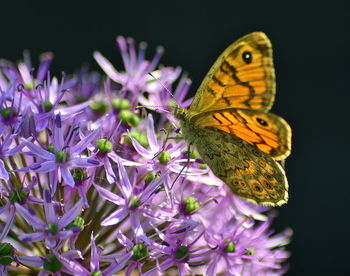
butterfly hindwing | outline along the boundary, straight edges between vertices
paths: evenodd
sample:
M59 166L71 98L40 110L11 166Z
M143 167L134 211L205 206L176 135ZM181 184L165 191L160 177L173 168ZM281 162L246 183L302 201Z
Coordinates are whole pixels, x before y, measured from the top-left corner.
M204 162L207 163L215 175L227 184L234 193L241 197L249 200L261 205L280 205L287 202L288 198L288 184L282 167L274 160L269 156L252 145L239 138L234 135L224 132L212 127L202 129L196 129L194 136L194 143Z

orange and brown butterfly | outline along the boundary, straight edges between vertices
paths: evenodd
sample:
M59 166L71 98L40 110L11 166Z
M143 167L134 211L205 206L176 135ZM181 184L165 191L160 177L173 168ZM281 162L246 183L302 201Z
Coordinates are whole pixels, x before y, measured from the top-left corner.
M291 152L291 129L284 119L269 112L275 98L275 76L271 42L263 32L254 32L243 37L231 44L219 57L211 68L197 91L193 101L188 109L180 108L175 108L175 116L180 122L182 132L185 139L189 144L195 145L204 162L208 164L215 175L226 183L235 194L241 197L260 205L280 206L288 201L288 184L284 170L279 162L285 159Z

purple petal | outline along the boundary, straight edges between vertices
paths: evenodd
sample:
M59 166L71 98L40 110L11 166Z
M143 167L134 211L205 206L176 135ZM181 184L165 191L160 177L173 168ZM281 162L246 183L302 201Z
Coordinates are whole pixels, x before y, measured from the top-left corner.
M89 276L90 274L84 267L77 262L69 259L57 253L54 253L57 258L64 266L65 270L66 270L74 275Z
M140 241L144 242L145 244L149 246L153 243L151 239L148 238L144 232L143 228L142 228L138 214L134 213L130 213L131 227L136 237L137 241L137 243Z
M56 191L57 187L58 179L58 170L54 170L56 171L51 172L49 176L50 178L51 189L52 195L54 195Z
M159 186L160 185L164 182L164 176L162 175L159 179L152 181L145 189L142 193L142 194L139 199L140 199L141 203L143 203L148 200L155 191Z
M147 136L150 147L153 153L157 153L159 150L160 149L158 144L154 128L154 123L152 114L149 114L148 117L147 132Z
M24 143L26 147L27 147L30 149L30 153L35 155L46 160L55 160L55 155L50 152L47 151L36 145L31 142L29 142L23 139L21 139L21 143Z
M39 267L43 266L44 262L43 258L38 256L27 256L17 255L17 257L21 263L27 266L32 267Z
M110 152L109 154L108 152L108 157L110 157L113 161L117 163L118 157L121 160L123 165L126 166L133 166L131 167L137 166L141 166L144 164L137 162L131 161L120 157L115 153L114 152Z
M76 157L74 158L73 158L69 161L72 166L75 167L80 167L84 168L89 167L95 167L100 166L103 164L97 160L96 160L89 158L84 158Z
M99 256L97 248L95 243L95 239L92 231L91 236L91 252L90 267L91 271L98 271L99 269Z
M71 187L74 187L75 186L75 182L71 173L69 169L65 167L60 167L61 172L62 176L63 179L65 183Z
M76 113L89 106L92 102L92 100L91 100L84 102L80 104L75 105L67 107L59 107L58 109L64 118L65 117L68 115L71 115Z
M95 189L97 190L100 195L101 196L107 200L114 203L115 204L119 206L119 205L123 205L125 204L125 200L117 195L113 193L108 190L101 187L95 184L94 185Z
M117 224L123 220L123 219L127 217L128 213L128 211L126 208L122 207L120 208L114 212L101 222L101 226L109 226Z
M90 133L85 137L78 143L76 145L72 146L70 150L71 154L74 153L78 153L78 154L85 150L90 143L94 140L101 131L101 129L99 128L94 131Z
M19 237L22 241L27 242L31 242L44 240L46 236L47 235L43 232L37 232L35 233L26 233L19 235Z
M11 204L10 202L7 202L6 205L1 208L0 209L0 214L1 214L6 211L10 208Z
M96 51L93 54L94 57L96 61L100 66L105 73L113 80L118 83L121 83L122 81L121 75L118 72L113 66L100 52Z
M118 163L117 161L119 172L119 176L121 184L122 191L125 195L126 198L129 198L132 192L132 186L131 186L129 178L123 165L120 159L118 159Z
M108 158L104 158L103 160L105 171L106 169L106 174L108 182L111 184L115 182L116 181L116 177L112 169L112 168L111 164Z
M64 145L64 140L62 130L62 126L60 113L56 115L55 123L54 136L54 143L55 151L59 151L63 149Z
M119 243L125 247L129 249L131 249L134 245L134 243L126 236L119 230L116 237L117 237Z
M48 223L55 223L57 221L57 217L56 213L54 209L53 203L46 203L46 201L44 201L44 208L45 212L46 220Z
M133 253L131 250L130 252L128 252L123 256L122 257L117 259L117 262L116 262L112 264L102 272L104 273L102 274L107 275L111 275L123 269L128 261L132 257Z
M35 230L40 229L42 230L45 229L46 225L41 219L31 213L26 209L17 203L15 204L17 212L32 226Z
M14 220L15 212L16 214L16 209L12 206L11 205L10 212L6 218L6 224L4 228L2 229L2 233L0 235L0 242L6 237L9 231L10 230Z
M53 171L57 169L57 166L56 161L46 161L42 163L36 163L32 165L31 165L30 169L35 171L36 172L40 173L44 173Z
M59 231L57 235L58 237L61 241L65 241L73 235L74 235L74 233L73 228L68 229L70 230L63 230Z
M129 136L131 139L133 145L136 151L142 156L147 159L152 159L154 157L154 153L146 149L142 146L140 145L138 141L136 141L129 133ZM116 162L118 161L114 160L115 157L113 155L113 159L111 155L112 160Z
M0 178L1 178L7 181L9 180L9 175L5 167L4 163L0 158Z
M45 78L53 59L53 55L51 52L47 52L40 55L40 63L38 71L37 76L38 81L40 82L44 81Z
M62 253L62 257L63 256L69 259L81 259L83 260L84 258L81 251L79 250L74 249L70 250L66 252Z
M60 218L57 224L58 228L60 228L60 229L64 227L74 220L81 212L82 210L82 200L80 199L71 209Z

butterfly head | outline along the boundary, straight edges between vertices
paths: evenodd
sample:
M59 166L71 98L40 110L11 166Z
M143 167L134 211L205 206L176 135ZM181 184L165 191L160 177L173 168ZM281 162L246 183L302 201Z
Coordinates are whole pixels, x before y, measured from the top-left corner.
M176 106L174 109L174 114L175 118L179 120L181 122L186 122L188 119L188 112L186 108L181 108Z

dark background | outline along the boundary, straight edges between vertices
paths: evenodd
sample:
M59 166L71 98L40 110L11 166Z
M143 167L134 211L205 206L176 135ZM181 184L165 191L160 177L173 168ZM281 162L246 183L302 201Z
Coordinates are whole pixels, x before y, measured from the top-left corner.
M349 6L346 1L225 1L209 1L116 1L111 2L97 1L90 2L82 1L42 3L36 1L1 1L0 57L16 61L21 58L23 49L30 49L34 61L44 51L53 51L55 55L52 71L57 74L63 71L70 73L86 62L92 70L100 70L92 58L92 51L99 49L119 70L124 69L115 42L116 35L132 36L137 42L148 41L148 58L152 58L157 45L163 45L166 51L160 63L171 66L181 65L194 81L190 92L194 92L218 55L232 42L241 36L253 31L264 31L272 41L274 49L274 59L277 76L277 97L272 111L284 117L293 128L293 151L286 164L290 188L290 202L279 209L280 214L274 226L278 232L289 226L295 231L292 242L288 249L292 252L290 275L345 275L349 270L349 160L349 125L350 66L350 23Z

